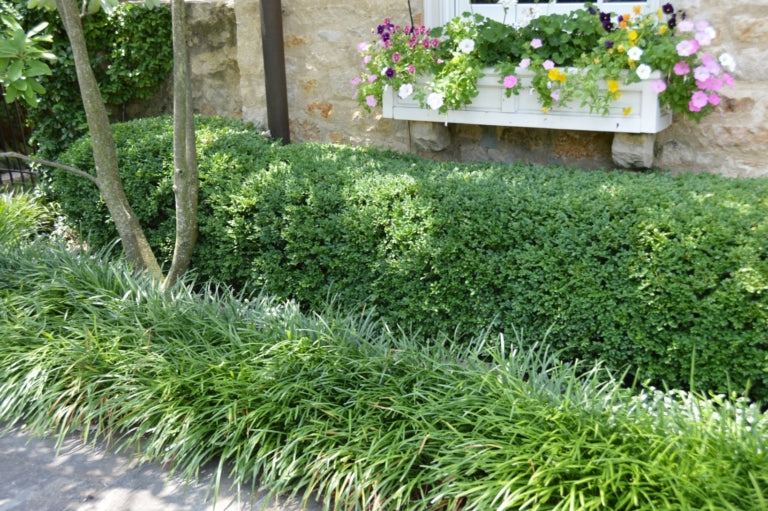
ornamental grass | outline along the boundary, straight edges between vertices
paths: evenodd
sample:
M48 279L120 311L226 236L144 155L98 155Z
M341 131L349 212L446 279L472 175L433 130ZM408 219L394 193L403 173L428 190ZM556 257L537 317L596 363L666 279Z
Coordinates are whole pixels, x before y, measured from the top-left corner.
M539 345L521 350L522 329L514 339L478 332L471 343L452 343L450 334L425 340L359 314L349 315L331 304L316 314L303 313L295 304L260 295L236 295L226 288L201 286L188 279L166 293L119 262L108 262L105 254L67 249L50 238L29 242L4 234L0 248L0 421L60 437L77 432L88 442L107 439L113 449L169 465L173 472L194 481L201 466L212 462L242 485L261 484L276 494L317 495L326 509L436 510L551 509L768 509L768 417L757 404L730 396L707 396L637 386L629 390L604 368L564 360ZM11 232L6 215L1 215L0 232Z

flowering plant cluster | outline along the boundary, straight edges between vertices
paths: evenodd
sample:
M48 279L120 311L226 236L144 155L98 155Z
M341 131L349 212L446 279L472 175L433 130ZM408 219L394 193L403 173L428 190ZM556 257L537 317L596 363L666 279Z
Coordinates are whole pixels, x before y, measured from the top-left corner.
M359 44L364 72L352 81L359 103L369 110L379 103L386 85L392 87L401 98L414 97L425 107L443 112L469 104L477 94L477 81L488 67L495 68L508 95L517 94L525 87L536 93L544 111L573 103L588 107L593 111L606 114L610 105L622 95L622 85L649 79L662 107L698 120L711 112L721 101L721 89L733 85L734 58L726 52L717 56L708 50L718 32L707 21L690 19L686 12L678 12L670 2L653 13L643 13L640 6L622 14L602 12L590 3L568 14L540 15L525 26L514 27L471 13L455 18L445 25L431 30L424 27L395 26L388 19L374 31L374 41ZM531 78L524 86L521 77L524 69ZM505 13L511 0L504 0Z

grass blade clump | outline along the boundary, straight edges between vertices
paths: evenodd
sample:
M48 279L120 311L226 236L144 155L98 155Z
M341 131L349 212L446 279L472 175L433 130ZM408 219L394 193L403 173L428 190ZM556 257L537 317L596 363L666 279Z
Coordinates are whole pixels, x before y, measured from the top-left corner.
M202 289L186 280L167 294L120 263L105 263L104 254L67 251L61 246L39 243L0 249L0 421L24 424L39 431L80 432L87 441L108 438L116 448L133 451L144 459L168 463L175 472L194 479L203 464L214 462L241 484L262 483L276 493L319 494L326 509L482 510L499 509L761 509L768 497L768 418L757 404L727 396L626 389L603 368L564 361L544 347L522 348L522 334L512 341L479 333L469 345L457 346L448 336L425 340L332 307L315 315L304 313L294 304L259 295L236 295L224 288Z

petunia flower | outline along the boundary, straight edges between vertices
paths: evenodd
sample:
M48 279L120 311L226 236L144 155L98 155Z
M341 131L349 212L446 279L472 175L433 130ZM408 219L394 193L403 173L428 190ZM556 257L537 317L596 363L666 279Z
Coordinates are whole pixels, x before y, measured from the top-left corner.
M370 107L375 107L377 104L377 100L374 95L370 95L366 96L366 104Z
M635 61L639 61L643 53L643 51L640 47L636 46L633 46L627 53L627 55L629 59Z
M704 81L710 78L710 73L708 69L704 66L697 66L693 71L695 79L699 81Z
M681 76L688 74L690 72L690 68L687 62L685 61L680 61L674 65L673 70L673 71L676 75Z
M401 99L405 99L411 96L413 92L413 85L409 83L404 83L406 84L401 85L398 91L398 95Z
M440 109L444 103L444 98L442 94L433 92L428 95L426 100L427 104L431 109L436 110Z
M560 89L556 89L550 93L550 97L555 101L559 101L560 97L561 90Z
M718 60L724 69L729 72L734 72L735 70L736 64L735 60L731 54L727 53L722 53Z
M722 77L723 81L727 86L732 87L734 86L734 81L733 77L729 74L727 73L723 73Z
M475 47L475 43L472 39L466 38L459 41L458 48L462 53L467 54L471 53Z
M710 105L717 106L721 101L721 97L716 94L713 93L708 96L708 101Z
M707 105L709 101L709 96L703 91L698 91L694 92L689 103L689 110L693 112L697 112Z
M698 51L699 47L699 43L694 39L689 39L682 41L676 45L676 49L679 56L684 57L690 56L694 54Z
M378 76L374 74L375 75L370 75L368 78L368 82L371 83L372 83L377 80Z
M677 25L677 31L681 33L686 32L692 32L695 30L695 26L693 22L689 20L681 20Z
M645 80L649 78L652 72L652 68L648 65L646 64L642 64L637 67L636 72L637 76L642 80Z
M657 94L659 94L665 91L667 87L666 82L662 79L657 79L651 83L651 89Z
M505 88L512 88L516 86L518 82L518 80L516 76L512 75L506 75L503 80L503 84Z

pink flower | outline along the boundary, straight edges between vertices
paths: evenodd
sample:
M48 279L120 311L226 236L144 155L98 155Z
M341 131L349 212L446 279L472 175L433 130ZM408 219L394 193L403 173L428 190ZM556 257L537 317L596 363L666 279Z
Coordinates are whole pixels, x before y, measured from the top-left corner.
M414 65L412 64L407 67L407 71L411 74L415 74L416 69Z
M371 83L373 83L378 77L378 76L374 74L375 75L370 75L368 78L368 82Z
M422 44L425 49L429 49L430 47L430 42L429 38L425 38L422 40Z
M363 52L365 52L370 46L371 45L367 42L362 42L357 45L357 50L362 53Z
M530 43L531 47L535 49L541 48L543 44L540 38L534 38Z
M679 76L685 75L686 74L690 72L690 68L687 62L685 61L681 61L677 63L676 63L673 69L674 73Z
M374 95L370 95L366 96L366 104L370 107L374 107L377 105L377 101Z
M394 63L398 63L401 59L401 54L397 52L396 52L392 55L392 59Z
M656 94L660 94L662 92L666 90L667 86L664 80L662 79L657 79L651 83L651 88Z
M350 80L350 84L352 87L356 87L358 84L362 82L362 79L359 77L357 77Z
M707 80L710 76L710 72L709 71L706 67L702 66L699 66L694 69L694 76L696 80L703 81Z
M721 98L716 94L713 93L708 96L708 101L711 105L716 106L721 103Z
M727 73L723 73L722 78L725 84L729 86L729 87L733 87L734 85L734 81L733 77L729 74Z
M431 42L432 49L433 48L437 48L439 44L439 39L437 38L433 38Z
M508 88L512 88L516 86L518 82L518 79L513 75L508 75L504 77L503 82L504 87Z
M559 101L560 97L560 89L555 89L557 90L552 91L550 95L553 100L555 101Z
M550 70L554 68L555 66L555 62L550 59L548 59L543 62L543 68L546 70Z
M696 91L692 96L689 102L689 110L692 112L697 112L707 105L709 101L709 96L705 92L701 91Z
M699 86L701 89L705 89L713 91L717 91L723 88L723 80L714 76L709 78L705 81Z
M525 69L529 67L531 62L531 59L529 58L525 58L523 59L522 59L519 65L520 68Z
M689 39L690 40L684 40L677 44L676 49L679 56L685 57L690 56L694 54L698 51L699 47L699 43L694 39L693 40Z
M681 20L677 25L677 31L681 33L684 32L690 32L694 31L694 24L692 21L688 20Z
M362 61L362 65L365 66L369 63L371 62L372 58L370 55L368 55L364 57Z

